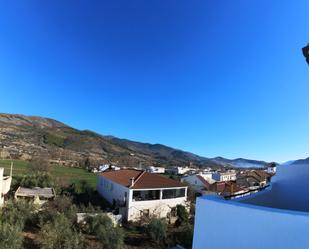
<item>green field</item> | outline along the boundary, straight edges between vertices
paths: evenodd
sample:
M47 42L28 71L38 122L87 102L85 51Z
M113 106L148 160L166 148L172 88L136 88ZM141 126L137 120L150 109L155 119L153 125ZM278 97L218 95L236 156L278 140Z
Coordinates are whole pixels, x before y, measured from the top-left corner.
M60 181L62 181L65 183L76 183L80 181L85 181L89 183L94 189L96 185L96 175L90 172L85 171L84 169L67 167L59 166L57 166L53 165L51 171L51 175ZM0 167L4 168L5 170L5 174L8 175L10 171L10 167L12 161L13 163L13 177L23 175L29 173L30 169L30 163L25 161L15 160L0 160Z

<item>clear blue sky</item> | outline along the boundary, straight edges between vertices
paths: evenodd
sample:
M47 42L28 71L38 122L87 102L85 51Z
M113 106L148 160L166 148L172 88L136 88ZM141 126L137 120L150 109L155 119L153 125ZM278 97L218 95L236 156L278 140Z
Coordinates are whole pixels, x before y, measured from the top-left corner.
M254 0L214 1L144 1L51 1L32 0L28 1L1 1L0 16L0 112L45 116L54 118L80 129L89 129L103 134L152 143L161 143L209 157L222 156L230 158L243 157L254 159L282 161L309 156L309 69L301 53L301 49L309 40L309 1Z

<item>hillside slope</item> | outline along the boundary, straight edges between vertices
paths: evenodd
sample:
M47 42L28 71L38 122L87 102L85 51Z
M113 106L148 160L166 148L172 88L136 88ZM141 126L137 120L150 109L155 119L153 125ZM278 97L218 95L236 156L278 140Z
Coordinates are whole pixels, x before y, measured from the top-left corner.
M220 157L212 159L207 158L159 144L153 144L137 142L110 136L104 136L88 130L81 131L58 121L48 118L11 114L0 114L0 159L13 159L30 160L34 157L43 157L60 164L71 166L78 166L88 158L95 164L104 163L113 163L122 166L155 165L167 166L170 165L188 165L192 163L197 166L204 167L246 167L246 165L256 165L261 166L266 162L243 159L230 160Z
M193 154L158 144L151 144L135 142L110 136L103 136L90 131L83 131L75 129L53 119L21 115L9 114L0 114L0 158L5 159L12 158L16 159L29 160L34 157L41 156L71 166L77 166L79 162L89 158L93 161L99 163L114 163L119 165L136 166L140 164L145 165L157 164L162 165L176 164L179 165L187 165L191 162L197 165L204 166L219 166L206 158L200 157Z

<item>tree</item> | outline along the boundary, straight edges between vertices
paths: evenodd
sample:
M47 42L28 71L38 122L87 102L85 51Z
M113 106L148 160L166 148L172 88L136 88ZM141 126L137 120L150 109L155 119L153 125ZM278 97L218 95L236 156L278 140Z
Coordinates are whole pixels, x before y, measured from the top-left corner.
M111 219L106 215L102 214L103 215L91 216L87 217L86 220L86 229L85 227L86 232L90 234L95 235L102 245L102 248L107 249L120 249L123 247L124 239L124 234L122 229L118 226L114 226L114 225Z
M26 223L30 223L31 221L34 217L34 208L32 204L22 200L18 200L20 201L8 201L1 211L1 221L2 221L9 224L16 225L22 229L23 229Z
M60 214L58 213L53 220L41 225L41 229L38 238L38 242L41 249L85 249L89 247L85 240L83 235L74 229L72 223L68 220L64 214Z
M20 226L16 224L11 224L7 222L1 221L0 224L0 248L3 249L22 249L23 236L22 235L22 230Z
M45 172L37 172L35 173L24 175L19 179L19 184L20 186L29 188L36 187L50 187L54 186L54 182L52 177L49 173Z
M176 211L177 215L178 218L176 222L176 226L180 226L181 225L189 222L189 213L187 211L185 206L181 205L177 205L176 207Z
M51 169L51 167L49 161L47 160L42 156L36 156L31 160L30 167L31 171L36 174L36 173L40 173L44 172L45 173L49 173Z
M160 245L166 239L167 231L167 224L165 220L163 219L156 218L152 218L146 228L146 231L151 240L158 245Z
M192 247L193 237L193 225L189 223L186 223L180 227L179 239L179 243L185 247L186 248L190 248Z

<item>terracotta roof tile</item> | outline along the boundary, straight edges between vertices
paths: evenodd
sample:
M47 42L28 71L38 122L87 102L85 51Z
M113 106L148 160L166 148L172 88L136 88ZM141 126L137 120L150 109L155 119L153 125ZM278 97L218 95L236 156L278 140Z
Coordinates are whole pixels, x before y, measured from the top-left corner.
M129 169L122 169L124 170L109 171L101 173L100 175L105 177L119 184L132 189L138 189L159 188L182 187L186 187L187 185L175 180L161 176L157 174L147 172L139 170ZM132 177L133 178L135 179L134 184L134 185L130 187Z

